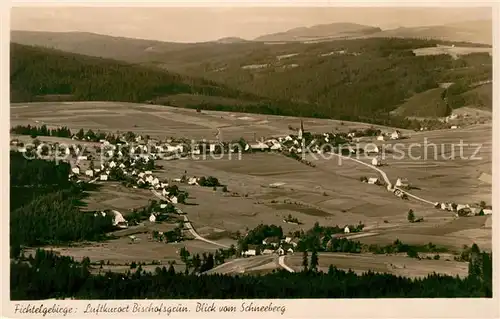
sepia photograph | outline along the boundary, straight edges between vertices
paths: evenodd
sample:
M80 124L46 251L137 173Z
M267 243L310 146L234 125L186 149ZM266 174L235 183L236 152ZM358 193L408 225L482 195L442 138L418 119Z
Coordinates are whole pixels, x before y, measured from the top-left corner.
M285 309L280 299L457 298L493 298L493 152L493 56L494 32L492 7L291 7L150 7L55 6L15 6L10 9L9 79L10 121L9 200L9 271L10 301L197 299L196 310L175 302L157 312L173 313L194 312L266 312L283 316ZM62 307L38 308L32 304L16 303L12 310L17 314L66 314ZM102 303L78 309L83 314L121 313L120 307ZM211 299L240 299L241 304L216 308ZM148 312L136 304L124 312Z

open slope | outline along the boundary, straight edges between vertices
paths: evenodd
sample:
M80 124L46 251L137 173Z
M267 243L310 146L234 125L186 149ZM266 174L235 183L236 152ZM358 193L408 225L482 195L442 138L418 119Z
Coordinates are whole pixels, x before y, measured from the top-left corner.
M310 27L300 27L288 30L288 31L264 35L256 38L255 41L275 42L288 41L308 41L332 39L344 38L360 36L375 33L381 31L381 28L351 23L334 23L330 24L315 25Z

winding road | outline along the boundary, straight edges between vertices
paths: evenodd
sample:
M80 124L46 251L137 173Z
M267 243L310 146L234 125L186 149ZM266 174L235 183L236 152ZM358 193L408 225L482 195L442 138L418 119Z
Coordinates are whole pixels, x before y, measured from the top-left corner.
M176 210L179 214L183 215L184 220L184 224L187 228L189 232L193 235L195 239L209 243L223 248L230 248L229 246L213 241L207 239L199 235L194 228L188 217L182 210L177 207L174 206ZM172 203L170 200L157 191L155 190L151 190L154 195L158 198L165 201Z
M381 175L385 182L388 186L388 190L392 192L397 189L404 193L408 196L413 198L419 201L429 204L433 206L435 205L435 203L412 194L408 192L397 187L393 187L393 186L388 177L386 173L381 169L377 167L354 158L334 153L331 153L343 159L347 159L351 160L368 167L376 171Z

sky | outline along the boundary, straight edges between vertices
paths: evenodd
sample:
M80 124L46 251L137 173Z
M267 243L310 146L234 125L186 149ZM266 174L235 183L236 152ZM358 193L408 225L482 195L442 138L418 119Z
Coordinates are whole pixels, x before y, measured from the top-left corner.
M125 7L48 7L14 7L11 12L11 29L18 30L67 32L72 31L89 32L108 35L176 42L196 42L209 41L225 37L240 37L246 39L253 39L261 35L285 31L292 28L339 22L348 22L380 27L386 29L404 27L438 25L476 20L491 19L491 10L487 8L369 8L327 8L323 7L309 8L246 8L214 7L210 8Z

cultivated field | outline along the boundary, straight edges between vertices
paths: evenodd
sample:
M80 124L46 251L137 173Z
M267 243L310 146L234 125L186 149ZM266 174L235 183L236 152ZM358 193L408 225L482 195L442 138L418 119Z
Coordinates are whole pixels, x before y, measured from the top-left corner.
M289 124L298 129L301 119L286 117L255 114L203 111L199 113L194 110L163 106L115 102L55 102L53 103L16 103L11 106L11 125L40 125L44 123L49 126L65 126L76 130L81 128L114 132L119 131L123 132L132 131L163 138L168 136L210 140L215 138L216 128L220 128L222 140L233 140L242 137L248 140L253 140L253 138L268 137L272 135L286 135L292 133L288 128ZM341 131L358 128L366 128L372 126L366 123L346 122L342 125L340 121L320 119L304 119L304 126L309 130L317 132L332 132L337 128Z
M416 56L429 55L433 55L448 54L452 56L456 56L469 54L474 53L487 53L492 54L492 48L470 47L448 46L439 46L435 47L421 48L413 50Z
M399 255L352 254L336 253L319 253L319 269L326 272L330 264L336 266L337 268L346 270L350 269L357 273L362 273L371 270L375 272L388 273L401 276L410 277L423 277L433 273L445 273L453 276L457 275L463 277L467 277L468 263L452 261L453 259L444 258L439 260L430 260L424 259L420 260ZM285 263L290 267L296 271L302 270L302 256L299 254L285 256Z

